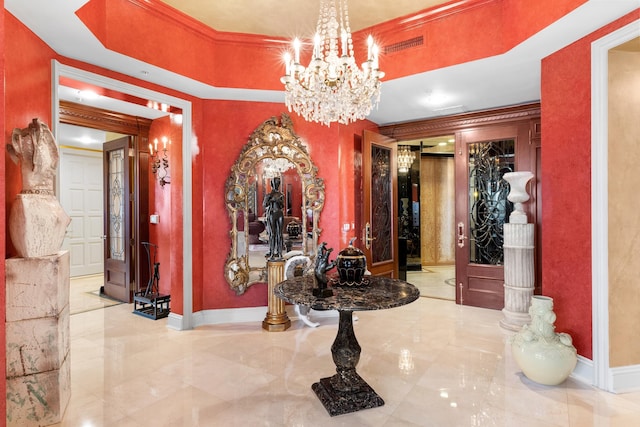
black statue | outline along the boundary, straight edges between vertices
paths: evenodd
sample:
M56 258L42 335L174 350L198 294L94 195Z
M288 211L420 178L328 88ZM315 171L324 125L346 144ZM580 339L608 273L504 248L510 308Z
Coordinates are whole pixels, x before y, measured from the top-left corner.
M336 261L329 261L330 254L333 250L333 248L326 248L326 242L322 242L318 247L314 271L317 287L313 289L313 295L322 298L334 295L333 294L332 290L327 287L328 279L326 272L330 270L336 266Z
M265 196L263 204L267 221L266 227L269 239L269 251L265 256L271 260L282 258L282 252L284 244L283 230L284 218L284 194L279 189L281 182L280 177L274 177L271 181L271 192Z

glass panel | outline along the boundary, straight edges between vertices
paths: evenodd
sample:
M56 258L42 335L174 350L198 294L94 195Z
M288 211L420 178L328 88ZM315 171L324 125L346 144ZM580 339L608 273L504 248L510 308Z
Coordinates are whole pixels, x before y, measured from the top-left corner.
M126 203L124 191L124 173L125 149L117 149L109 153L109 219L109 258L117 260L124 261L124 231L124 203Z
M392 179L390 171L391 165L391 150L383 147L376 146L372 146L372 160L371 195L372 217L371 219L373 240L371 249L372 253L373 263L385 261L392 259L392 229L391 225L392 219L391 192L391 187Z
M478 264L497 265L503 264L503 226L513 208L512 203L507 200L510 185L502 178L505 173L514 171L515 147L515 140L501 140L469 144L469 216L470 262Z

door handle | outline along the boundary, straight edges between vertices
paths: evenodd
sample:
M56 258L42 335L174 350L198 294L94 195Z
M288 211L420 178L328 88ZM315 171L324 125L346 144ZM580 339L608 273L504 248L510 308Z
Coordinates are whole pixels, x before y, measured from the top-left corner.
M457 225L457 244L459 248L463 248L465 245L465 239L469 239L468 238L465 234L464 229L464 223L460 221Z
M371 237L371 225L368 221L365 226L363 240L364 240L366 249L370 249L371 247L371 242L376 239L374 238L376 237Z

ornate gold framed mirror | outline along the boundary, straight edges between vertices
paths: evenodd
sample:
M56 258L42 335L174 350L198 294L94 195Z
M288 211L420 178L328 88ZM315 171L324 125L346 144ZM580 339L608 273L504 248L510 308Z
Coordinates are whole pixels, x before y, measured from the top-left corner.
M286 249L290 254L303 254L314 258L320 233L319 216L324 204L325 192L323 179L317 177L317 167L313 164L306 148L294 131L290 117L283 113L279 121L274 116L255 129L234 165L225 186L225 199L231 225L231 248L225 264L225 278L237 295L242 295L251 284L267 282L266 255L269 248L262 202L269 189L269 181L276 176L280 177L287 197L284 229Z

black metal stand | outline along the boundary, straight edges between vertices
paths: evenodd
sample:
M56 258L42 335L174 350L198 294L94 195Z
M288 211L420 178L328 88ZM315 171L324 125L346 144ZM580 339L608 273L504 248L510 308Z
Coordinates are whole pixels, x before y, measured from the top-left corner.
M323 378L311 386L313 390L331 416L340 415L361 410L383 406L385 401L357 374L355 369L360 357L361 348L355 336L353 328L352 311L339 311L339 326L336 338L331 348L333 360L336 365L336 374L331 377Z
M155 320L169 316L170 311L170 295L160 294L158 284L160 279L159 270L160 263L156 262L157 246L148 242L141 242L147 253L148 257L150 277L148 285L144 291L134 292L134 309L133 313ZM150 251L150 247L154 247L153 266L153 273L151 265L152 264Z

